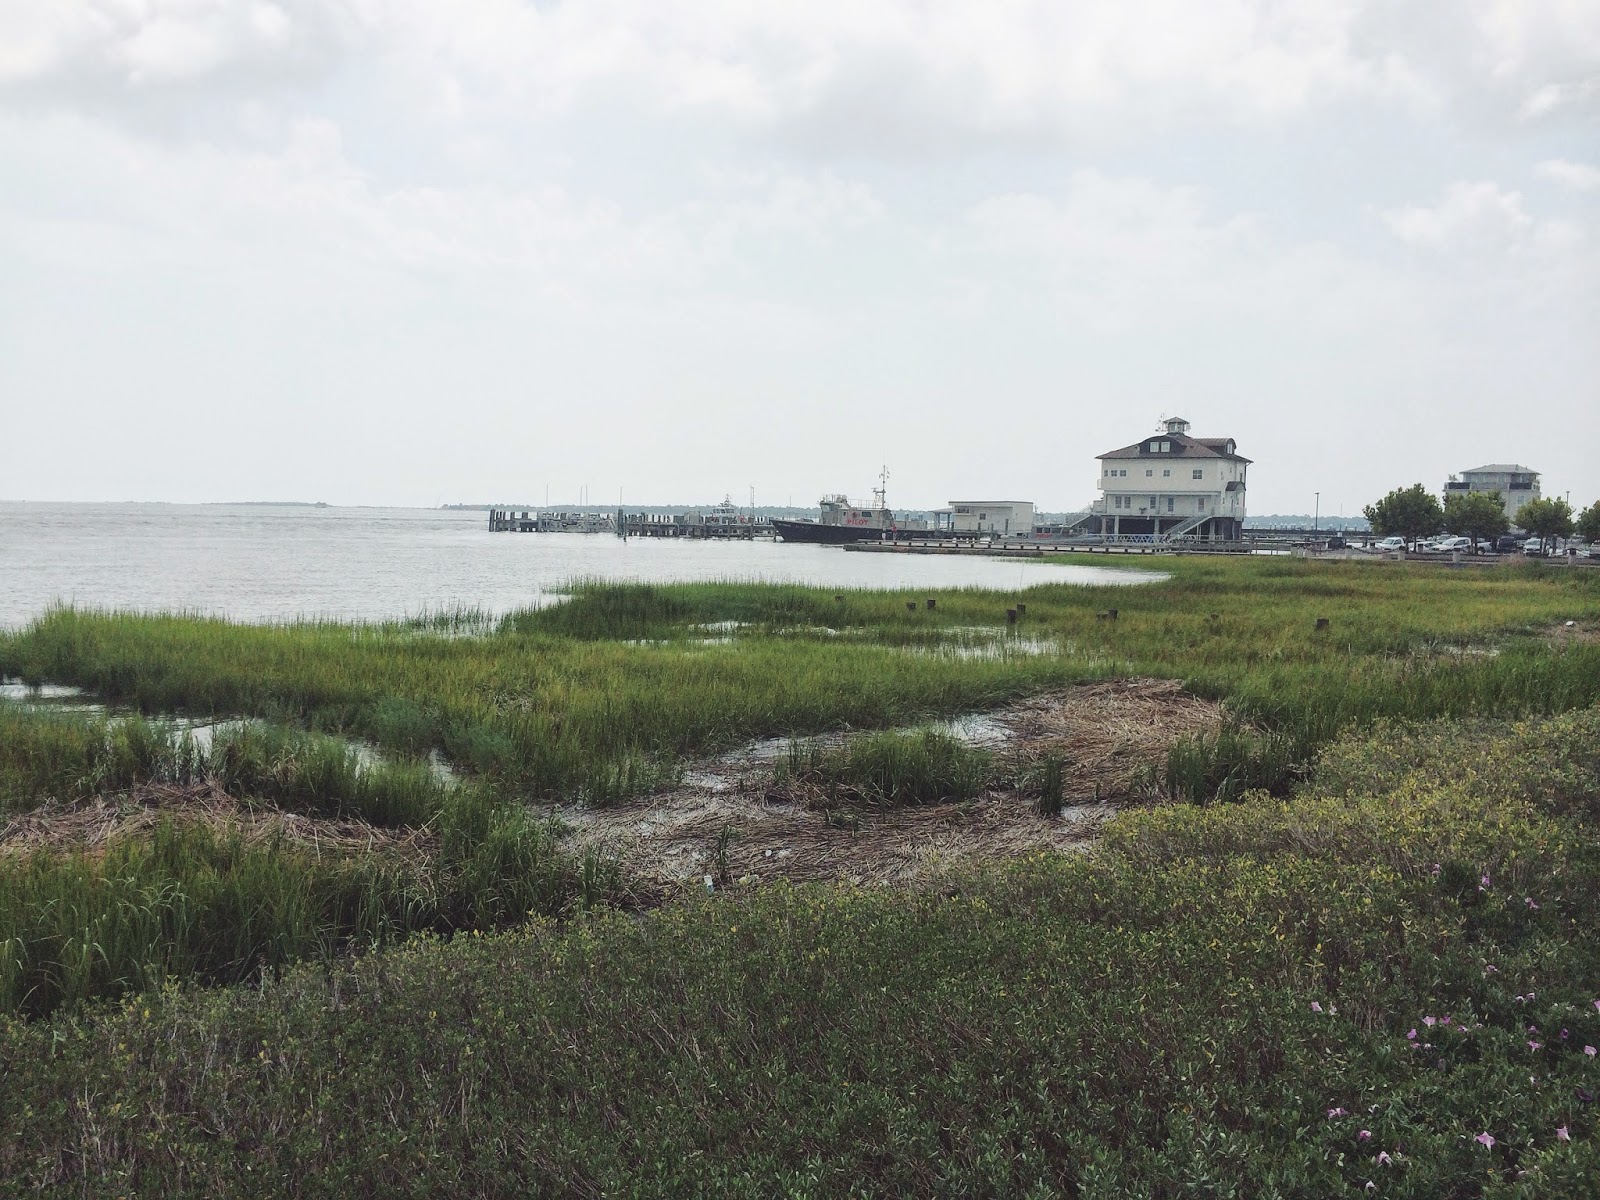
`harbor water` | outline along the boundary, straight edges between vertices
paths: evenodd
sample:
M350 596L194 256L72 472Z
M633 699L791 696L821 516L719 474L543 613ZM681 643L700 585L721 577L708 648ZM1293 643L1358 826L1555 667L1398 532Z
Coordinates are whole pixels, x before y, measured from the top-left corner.
M552 602L564 584L587 578L648 581L757 580L840 588L939 589L972 586L1011 590L1048 583L1131 584L1160 579L1157 571L961 556L852 554L835 547L763 541L659 540L576 534L490 534L485 513L475 511L269 505L67 504L0 502L0 628L24 625L57 602L84 607L199 613L253 622L297 619L384 620L467 606L493 613Z

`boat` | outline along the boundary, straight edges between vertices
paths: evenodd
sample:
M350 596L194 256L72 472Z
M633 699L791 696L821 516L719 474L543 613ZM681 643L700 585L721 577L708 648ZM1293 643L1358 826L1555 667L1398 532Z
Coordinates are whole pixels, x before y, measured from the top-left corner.
M837 545L857 542L881 540L886 533L892 534L897 528L894 514L885 505L885 491L888 474L886 468L880 476L880 485L873 493L873 503L869 505L853 504L844 494L826 495L820 499L820 519L773 519L771 523L778 537L787 542Z

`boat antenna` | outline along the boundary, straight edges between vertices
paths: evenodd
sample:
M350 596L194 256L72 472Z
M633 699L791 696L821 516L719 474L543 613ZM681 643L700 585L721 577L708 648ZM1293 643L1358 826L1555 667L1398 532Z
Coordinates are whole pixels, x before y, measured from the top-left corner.
M873 491L876 503L875 507L881 510L886 507L886 487L889 476L888 468L885 464L881 470L879 478L879 487Z

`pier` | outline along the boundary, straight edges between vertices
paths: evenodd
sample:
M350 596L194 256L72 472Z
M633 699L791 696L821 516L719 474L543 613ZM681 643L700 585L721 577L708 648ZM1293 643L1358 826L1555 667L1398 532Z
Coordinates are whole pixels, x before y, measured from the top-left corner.
M492 508L488 514L488 531L493 532L536 533L604 533L624 537L754 540L776 538L775 530L769 521L736 510L725 504L706 511L694 510L678 513L608 511L520 510Z

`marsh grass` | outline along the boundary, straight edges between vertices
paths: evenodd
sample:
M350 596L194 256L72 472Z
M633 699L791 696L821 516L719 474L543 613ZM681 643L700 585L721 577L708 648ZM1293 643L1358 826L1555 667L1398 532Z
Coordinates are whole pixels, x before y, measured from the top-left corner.
M940 591L936 611L916 603L926 593L846 591L736 583L657 585L581 582L564 604L509 615L476 637L418 637L415 625L240 625L208 619L53 610L24 631L0 636L0 672L79 686L151 713L242 715L373 742L394 754L439 751L460 769L541 797L608 802L670 781L678 759L768 736L803 736L843 728L884 729L987 707L1049 687L1130 673L1178 678L1202 695L1223 700L1243 725L1286 740L1301 766L1343 730L1381 720L1561 711L1600 700L1600 645L1552 645L1537 633L1559 619L1592 615L1600 606L1600 583L1592 572L1526 568L1467 573L1390 563L1174 560L1168 581L1132 587L1031 586L1016 637L1053 650L1022 654L965 653L978 644L1007 644L1004 615L1017 596L978 590ZM1284 786L1275 743L1256 766L1238 762L1238 745L1220 743L1188 752L1225 756L1204 769L1174 762L1174 777ZM1439 644L1495 647L1494 656L1436 655L1426 649ZM481 613L435 618L447 628L484 628ZM730 623L726 644L706 644L704 627ZM1098 621L1095 613L1117 606L1119 621Z
M883 808L972 800L995 780L995 756L936 729L859 735L838 746L812 742L793 742L787 755L779 761L774 787L805 798L812 807L823 809L847 807Z
M46 799L69 800L122 791L147 783L186 785L209 780L234 795L258 797L290 810L319 816L354 817L384 826L422 825L438 811L448 789L437 773L421 761L371 761L343 739L252 721L217 730L208 746L201 746L186 730L170 723L137 718L80 720L64 714L41 713L0 705L0 807L29 808Z
M236 848L180 828L165 837L184 854L132 842L101 859L57 855L31 864L0 907L7 993L24 1006L147 987L174 974L223 981L255 967L414 930L484 928L614 895L611 868L555 854L528 801L615 802L673 781L684 759L764 737L868 730L839 746L798 747L780 768L789 782L841 823L861 809L968 799L993 786L1035 795L1041 812L1057 806L1048 766L1012 762L917 725L931 718L981 710L1047 688L1116 675L1168 676L1225 705L1233 721L1218 734L1179 742L1159 772L1171 797L1200 803L1295 791L1320 753L1354 728L1566 711L1600 702L1600 644L1545 639L1550 624L1600 612L1600 582L1593 573L1536 568L1471 574L1393 564L1175 560L1167 582L1128 588L1032 587L1016 634L1004 633L1011 594L977 591L939 592L936 610L906 604L924 595L735 584L578 586L567 603L492 621L470 611L391 625L240 625L208 618L53 610L25 630L0 635L0 674L77 686L150 714L251 718L202 746L162 719L91 720L0 705L0 804L11 809L120 793L142 784L216 780L232 794L303 813L436 831L441 849L423 870L386 858L331 865L290 846ZM1059 652L992 656L941 651L1012 637L1055 645ZM442 752L469 783L447 788L420 757ZM197 948L158 949L197 910ZM368 738L392 758L368 762L348 741ZM1438 646L1493 648L1494 654L1438 654ZM720 626L731 640L708 645L706 627ZM1095 619L1115 605L1117 622Z
M160 822L151 834L116 838L101 850L40 849L22 857L0 857L0 1013L45 1014L61 1006L158 988L169 980L228 985L306 957L325 959L349 947L367 949L418 932L446 933L497 928L536 915L551 915L619 900L621 884L614 865L594 855L578 859L558 848L558 829L521 806L504 804L474 789L457 789L436 814L436 843L427 854L317 849L282 837L246 838L242 830L174 817Z

